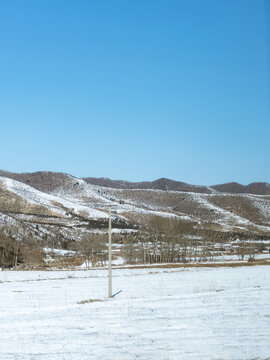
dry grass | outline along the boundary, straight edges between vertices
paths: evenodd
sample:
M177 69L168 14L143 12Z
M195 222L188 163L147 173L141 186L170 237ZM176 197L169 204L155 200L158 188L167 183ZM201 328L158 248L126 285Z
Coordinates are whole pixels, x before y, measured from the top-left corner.
M84 304L97 302L101 302L104 300L98 299L87 299L89 300L85 300L78 302L76 303L78 304Z
M270 265L270 260L264 259L254 260L256 261L247 262L243 261L235 262L231 262L207 263L181 263L159 264L152 264L139 266L137 265L126 267L116 267L116 269L131 269L164 268L210 268L231 267L253 266L255 266Z
M215 268L228 267L235 268L233 267L254 266L261 266L270 265L270 259L258 259L253 261L240 261L230 262L232 261L209 263L185 263L151 264L138 265L124 266L113 266L113 269L155 269L159 268L162 269L185 268ZM69 257L66 261L60 262L53 262L50 264L45 264L42 266L32 266L28 267L24 266L21 266L16 269L18 271L27 271L31 270L50 271L59 271L66 270L64 271L78 270L85 271L88 269L81 269L76 267L81 265L81 258L76 258L71 262ZM107 267L91 268L88 270L106 270ZM156 272L150 272L153 274Z

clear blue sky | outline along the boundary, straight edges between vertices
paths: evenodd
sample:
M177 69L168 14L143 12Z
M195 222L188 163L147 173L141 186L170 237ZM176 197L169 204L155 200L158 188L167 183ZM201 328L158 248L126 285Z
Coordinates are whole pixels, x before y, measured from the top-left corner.
M62 171L78 176L105 176L115 179L138 180L152 180L162 176L191 183L208 185L230 181L237 181L245 184L255 181L270 181L269 41L264 0L162 0L107 0L45 0L1 0L0 5L0 119L1 123L0 168L18 172L45 170Z

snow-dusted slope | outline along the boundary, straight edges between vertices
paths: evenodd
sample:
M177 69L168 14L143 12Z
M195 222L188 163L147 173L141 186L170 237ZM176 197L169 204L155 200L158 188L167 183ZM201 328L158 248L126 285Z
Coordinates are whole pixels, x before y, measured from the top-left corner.
M107 214L87 206L82 205L79 201L74 201L73 197L71 201L62 197L60 197L42 192L32 187L25 184L12 179L0 177L0 184L7 190L17 195L28 202L35 205L41 206L49 210L53 213L55 213L63 215L67 215L67 209L77 214L84 213L89 217L96 219L99 218L106 218Z
M83 206L94 207L101 209L108 210L109 206L111 206L115 214L132 213L148 215L153 215L167 217L178 217L178 215L167 211L170 209L163 208L165 211L157 207L153 207L147 203L139 204L131 200L123 203L119 194L114 192L114 189L106 188L89 184L87 184L84 180L78 179L75 183L65 188L61 187L51 193L58 197L56 198L66 199L70 202L74 203L76 202L83 205Z
M51 233L56 225L62 229L57 228L58 234L65 234L75 240L81 236L75 231L88 227L87 221L92 220L105 221L108 217L108 207L112 207L114 220L142 221L153 216L176 218L194 222L215 224L225 231L229 231L233 229L244 231L270 232L270 197L255 195L240 194L196 193L181 191L175 191L128 189L119 189L104 187L88 184L84 180L66 176L64 182L58 181L58 187L54 186L52 191L44 192L18 181L0 176L0 213L12 214L25 223L41 224L43 231ZM10 204L23 201L17 212L13 207L9 209L5 197L8 192ZM103 228L107 225L103 223Z

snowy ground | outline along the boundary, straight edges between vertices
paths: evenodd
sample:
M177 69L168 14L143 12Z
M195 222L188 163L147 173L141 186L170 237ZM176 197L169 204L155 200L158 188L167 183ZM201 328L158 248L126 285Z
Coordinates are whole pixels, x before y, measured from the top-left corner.
M5 271L0 273L0 287L2 295L0 299L0 359L39 360L132 359L238 359L270 359L270 266L255 266L238 268L156 269L123 269L114 270L113 291L124 290L114 299L106 300L107 286L107 274L105 270L76 271L25 272ZM98 299L102 301L83 304L77 303L89 299Z

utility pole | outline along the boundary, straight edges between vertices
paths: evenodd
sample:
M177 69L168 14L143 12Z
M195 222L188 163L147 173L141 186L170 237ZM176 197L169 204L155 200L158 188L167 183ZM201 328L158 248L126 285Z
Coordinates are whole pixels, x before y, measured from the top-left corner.
M112 238L111 229L112 231L111 224L111 205L109 208L109 235L108 252L108 297L111 298L112 296L112 271L111 256Z

